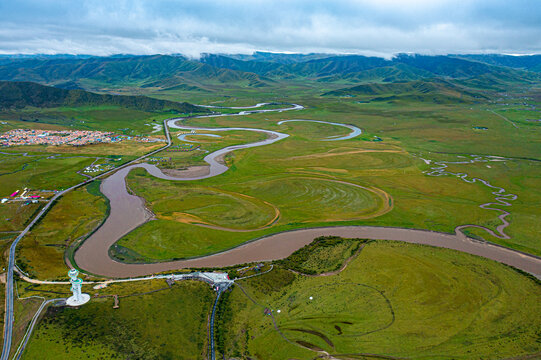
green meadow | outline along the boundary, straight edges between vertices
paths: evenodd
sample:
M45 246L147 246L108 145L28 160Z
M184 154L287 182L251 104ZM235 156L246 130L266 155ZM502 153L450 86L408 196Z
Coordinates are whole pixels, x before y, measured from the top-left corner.
M500 244L535 254L541 254L541 250L535 234L541 230L536 222L532 222L539 199L535 190L539 180L538 141L533 140L537 132L515 127L480 105L413 103L400 104L360 103L354 99L325 98L301 98L294 101L307 105L307 110L279 113L252 114L246 116L191 119L184 121L189 125L209 127L256 127L288 133L290 137L272 145L234 152L225 158L230 169L220 176L198 182L198 186L208 187L213 192L235 192L268 204L279 211L281 217L268 228L260 229L269 215L264 208L254 208L248 202L224 205L224 196L215 196L215 211L200 210L196 201L193 207L162 198L185 198L193 193L194 184L153 179L142 170L130 174L128 181L130 188L145 199L160 220L148 223L130 233L117 243L117 248L128 249L141 261L154 261L199 256L225 249L268 234L295 228L331 225L370 225L418 228L453 233L455 227L464 224L480 225L492 229L499 225L498 212L479 208L481 204L494 201L493 190L479 183L470 184L450 175L434 177L425 174L434 164L427 165L423 159L434 161L461 161L473 154L510 157L507 161L451 165L448 171L465 173L481 178L518 196L510 207L501 207L510 212L511 225L505 231L512 239L494 238L483 230L469 229L469 233ZM328 137L347 133L347 129L326 124L295 122L277 125L283 119L311 119L355 124L364 130L360 137L342 141L322 141ZM202 164L202 154L194 153L190 160L189 151L182 155L185 166ZM201 148L215 150L210 144L224 140L204 137ZM239 227L234 224L237 214L242 214L247 223ZM487 131L477 131L474 126L487 126ZM381 142L373 141L375 137L382 138Z
M295 274L276 266L274 270L261 276L239 281L222 304L221 340L223 353L228 358L283 359L287 358L312 359L327 353L338 359L384 358L433 359L497 359L541 354L538 338L541 323L537 317L529 316L540 311L539 297L541 293L539 283L495 262L449 250L393 242L377 241L366 244L359 255L339 275L309 277ZM265 314L265 309L272 310L272 317Z
M64 359L68 358L87 359L196 359L205 357L208 342L206 322L213 300L212 291L205 283L183 282L169 288L163 283L157 291L145 294L135 291L120 297L120 308L113 310L113 298L109 296L94 299L86 306L79 308L49 308L37 327L31 341L23 355L22 359ZM148 286L143 292L149 291Z
M512 357L536 358L541 352L538 337L541 326L539 319L531 315L541 311L538 299L541 295L539 282L497 262L451 250L387 241L364 241L357 239L322 238L295 253L284 261L276 262L272 270L248 279L240 280L223 295L219 303L215 322L217 358L262 359L313 359L327 353L338 359L389 358L428 359L498 359ZM205 358L208 354L208 319L215 296L207 284L187 281L174 284L170 287L161 280L114 284L99 290L85 288L94 297L90 303L78 309L50 307L40 321L22 359L34 359L44 347L48 349L46 359L81 358L131 358L136 359ZM20 295L58 296L47 291L67 292L66 286L32 285L18 282ZM343 269L334 275L318 276L321 271ZM294 273L288 267L308 274L312 268L318 270L311 276ZM113 309L113 295L118 295L120 308Z
M216 253L271 234L302 228L349 225L391 226L454 233L456 226L467 224L497 229L499 212L479 207L495 201L494 189L450 175L429 176L436 162L468 162L449 165L446 171L483 179L517 197L509 206L495 206L509 212L508 240L494 236L479 228L466 228L467 235L541 256L540 187L541 182L540 101L538 79L520 81L518 72L496 85L484 77L433 83L433 91L425 91L424 81L389 84L381 74L367 79L324 75L266 79L246 72L236 78L233 71L224 71L217 80L205 72L185 83L178 75L165 79L131 78L145 64L126 72L123 80L81 79L76 83L88 89L218 106L247 106L262 102L303 104L304 110L221 117L187 118L182 124L207 128L246 127L279 131L290 136L271 145L235 151L222 158L229 170L218 176L198 181L167 181L154 178L140 168L129 173L126 182L131 192L141 197L155 218L121 238L109 251L115 260L135 263L197 257ZM395 242L356 239L320 238L286 258L257 269L229 268L230 276L261 275L237 281L230 291L224 293L218 305L215 340L219 359L369 359L392 358L425 359L531 359L541 357L540 337L541 289L539 282L503 264L450 250ZM161 280L111 284L101 289L83 285L93 299L81 308L49 307L37 325L22 358L67 359L198 359L208 357L208 322L215 295L207 284L184 281L171 285ZM64 195L17 246L16 265L34 279L65 280L75 250L107 217L109 206L96 181ZM104 163L119 157L119 165L165 145L127 140L120 143L82 146L25 146L2 149L0 156L0 190L2 199L18 189L64 189L86 179L77 173L93 162ZM4 109L0 113L0 132L18 128L102 130L132 136L149 136L165 139L164 129L156 130L164 119L190 114L104 106ZM207 154L224 147L263 140L263 133L244 131L197 131L222 137L186 135L194 143L178 140L179 130L171 130L173 147L153 155L148 161L171 173L200 165ZM40 301L35 296L49 298L69 296L69 285L30 284L18 279L14 344L18 344ZM42 204L0 203L0 238L3 251L39 210ZM344 127L308 122L277 123L296 118L356 125L364 132L350 140L326 141L349 133ZM469 162L477 156L498 156L497 161ZM344 88L366 81L375 82L364 87ZM114 294L120 298L120 308L113 310ZM262 109L277 109L281 105L271 104ZM212 109L226 114L236 110ZM85 281L96 278L83 273Z

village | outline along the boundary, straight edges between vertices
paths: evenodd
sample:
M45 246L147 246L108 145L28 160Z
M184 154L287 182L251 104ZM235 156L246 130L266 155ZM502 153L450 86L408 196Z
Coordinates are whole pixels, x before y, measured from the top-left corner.
M27 205L31 203L37 203L40 201L47 201L51 197L59 191L57 190L32 190L25 187L22 191L18 189L13 192L9 197L3 198L0 201L1 204L4 204L8 202L23 202L23 205Z
M123 140L133 140L141 142L161 142L161 139L136 136L117 135L112 132L77 130L57 130L19 129L14 129L0 135L0 146L40 145L64 145L81 146L100 143L110 143L119 142Z

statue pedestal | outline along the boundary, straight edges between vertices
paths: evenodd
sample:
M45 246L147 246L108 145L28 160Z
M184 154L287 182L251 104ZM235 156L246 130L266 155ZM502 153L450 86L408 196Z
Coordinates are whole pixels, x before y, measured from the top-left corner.
M88 302L90 299L90 295L88 294L82 293L78 301L77 296L72 296L66 300L66 305L76 307L74 306L79 306L84 304Z

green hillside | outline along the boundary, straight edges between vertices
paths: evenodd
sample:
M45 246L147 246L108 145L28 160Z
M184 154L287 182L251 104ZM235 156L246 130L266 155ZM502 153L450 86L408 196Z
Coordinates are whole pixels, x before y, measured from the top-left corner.
M382 101L401 99L442 102L448 101L463 102L476 102L488 98L481 93L477 93L465 88L443 80L433 79L425 81L421 80L405 82L385 83L369 83L328 92L323 94L325 96L351 96L372 97L372 100L384 100Z
M528 63L529 67L524 66L521 71L519 66L509 66L504 62L498 62L484 63L474 58L470 59L450 56L429 56L400 54L391 59L358 55L312 56L302 56L293 53L289 62L285 61L289 55L283 54L279 57L270 55L264 56L255 54L251 57L246 57L218 55L206 55L200 60L206 64L221 68L255 73L265 77L288 79L298 77L303 77L327 81L351 80L364 81L381 81L390 82L395 81L416 80L437 77L457 79L464 79L492 74L519 79L538 78L538 75L523 71L541 67L540 58L532 58Z
M147 111L174 111L182 113L203 112L208 112L207 109L186 103L181 103L156 99L144 96L130 96L97 94L77 89L73 90L61 89L42 85L30 82L18 82L0 81L0 109L20 108L29 107L50 108L64 106L89 106L112 105L133 109Z
M388 82L420 80L430 78L438 78L473 82L474 87L482 87L483 81L500 80L492 89L501 90L514 83L526 83L540 80L540 75L534 70L541 68L540 57L515 60L506 58L485 58L448 56L398 55L391 59L358 55L292 54L278 54L256 53L248 56L207 54L196 60L180 56L162 55L140 56L131 55L121 56L80 58L76 57L44 57L0 58L0 79L12 81L30 81L62 88L123 92L127 88L140 89L147 94L153 91L172 90L204 92L209 91L219 91L222 87L255 89L276 86L282 80L316 81L320 82L352 84L364 82Z
M219 68L196 61L192 61L180 56L153 55L153 56L96 57L86 59L68 58L39 59L41 58L16 60L0 65L0 79L15 81L31 81L49 85L54 85L71 81L78 83L84 79L105 84L114 85L126 84L141 85L175 77L179 78L184 83L195 84L208 83L221 83L236 84L246 86L265 86L265 80L252 73L246 73Z

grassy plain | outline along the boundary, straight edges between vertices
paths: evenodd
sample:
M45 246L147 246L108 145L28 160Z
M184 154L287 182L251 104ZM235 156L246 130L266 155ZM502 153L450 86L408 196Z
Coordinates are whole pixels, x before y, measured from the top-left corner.
M2 168L7 168L0 177L0 186L2 189L2 197L8 197L14 190L21 190L26 187L33 190L49 190L60 189L68 187L82 181L84 177L76 173L92 163L95 159L84 156L60 156L51 158L47 155L23 156L1 155L4 161L0 163Z
M541 322L530 315L540 312L541 284L510 268L492 261L450 250L388 241L373 241L365 244L360 253L349 262L347 267L336 275L307 277L282 268L289 263L278 264L268 273L245 280L238 280L232 291L225 294L219 305L216 326L217 357L263 359L312 359L326 351L338 359L397 357L413 359L496 359L541 354L538 338ZM206 325L214 297L208 285L195 282L179 282L170 288L162 281L112 284L101 290L86 289L94 297L89 304L78 309L50 308L35 330L23 358L34 359L43 348L48 348L46 359L77 358L126 358L140 359L203 358L208 348ZM351 254L352 247L345 251L343 244L359 245L359 240L326 239L330 241L314 243L287 261L309 270L315 263L318 270L328 265L328 270L339 268ZM66 287L50 285L26 285L18 282L20 295L62 296L48 291L67 291ZM114 293L120 297L120 309L112 309ZM265 314L265 308L272 310L276 328L271 317Z
M541 256L539 206L541 136L537 109L512 96L495 103L432 102L429 95L416 101L401 99L373 102L369 98L320 96L345 84L294 80L259 88L229 88L227 84L215 84L201 91L120 88L119 92L139 91L166 99L229 106L251 105L265 101L291 101L307 107L302 111L185 120L188 125L215 127L255 127L284 132L291 136L273 145L240 151L226 157L230 170L218 177L196 182L177 183L155 179L138 169L127 178L130 188L145 199L158 218L137 229L116 243L127 261L146 261L199 256L223 250L268 234L297 228L336 225L396 226L451 232L460 224L477 224L493 229L499 224L496 212L478 207L494 198L490 189L478 183L470 184L452 176L430 177L423 173L432 166L421 160L455 161L472 154L504 156L511 160L451 166L448 170L478 176L519 196L506 210L511 212L508 241L491 237L481 230L467 229L472 235ZM256 303L247 298L238 286L225 295L220 306L218 346L229 357L261 359L312 359L326 351L338 358L370 358L371 354L419 359L490 359L541 355L539 322L541 285L501 264L449 250L381 241L368 243L340 275L307 277L290 272L278 265L268 274L239 282ZM49 359L82 358L202 358L207 349L205 324L214 298L205 284L183 283L152 294L121 298L121 309L112 309L111 294L128 295L161 289L163 283L114 284L100 291L87 288L87 293L105 295L78 309L51 309L40 324L24 356L29 359L42 358L46 347ZM64 252L69 245L91 231L105 215L107 207L94 185L65 195L20 245L17 262L32 275L41 279L65 278ZM162 145L128 142L81 147L21 147L5 151L30 152L39 157L0 157L0 188L6 192L13 187L62 188L84 179L75 173L101 155L122 155L125 161ZM0 113L0 132L14 128L79 129L108 130L131 135L147 135L169 115L108 107L33 109ZM155 156L172 159L169 167L180 168L200 164L205 152L229 145L260 140L261 134L246 132L219 133L223 138L190 137L200 142L202 151L161 153ZM328 248L308 247L297 270L308 272L334 271L358 244L342 243ZM1 231L19 230L39 207L5 205L0 206ZM278 120L311 119L359 125L363 130L362 136L346 141L321 141L327 137L346 134L347 130L336 126L302 122L277 125ZM20 295L58 296L69 288L51 285L31 286L19 286ZM18 338L36 304L18 308ZM278 333L264 308L273 309ZM53 152L65 154L61 158L47 159ZM174 145L182 144L174 137Z
M340 270L344 266L361 250L364 245L365 241L361 239L346 239L338 237L322 237L314 239L313 242L294 252L288 258L276 261L276 263L285 268L299 273L305 275L315 275L324 274L329 275Z
M13 331L12 344L18 344L22 340L26 332L27 325L28 325L43 300L39 298L28 298L22 297L16 299L14 303L14 316ZM14 356L17 350L17 346L12 346L10 356Z
M120 297L120 309L113 309L113 298L109 297L93 299L90 303L80 308L49 308L44 318L37 327L31 341L23 355L23 359L45 359L49 360L70 358L85 359L194 359L203 358L207 351L207 317L213 302L212 292L207 284L196 282L182 282L164 290L146 294Z
M157 216L158 220L152 221L133 231L116 244L138 253L138 261L158 260L198 256L234 247L245 241L272 233L300 227L321 226L328 223L335 224L352 223L355 219L374 216L389 209L389 202L384 193L370 188L359 188L354 185L337 182L332 179L302 176L280 177L265 181L255 179L242 183L232 177L230 182L223 181L211 187L198 185L188 182L173 182L156 179L149 176L143 170L138 170L129 175L128 184L135 193L147 199L149 207ZM320 208L329 208L329 212L322 213ZM214 194L211 198L206 194Z
M455 227L462 224L477 224L493 229L499 224L496 212L479 208L480 204L490 202L494 197L490 189L479 183L470 184L451 176L430 177L422 172L432 168L421 159L457 161L459 155L480 154L514 157L502 166L497 163L479 176L518 195L520 199L505 209L511 212L511 225L506 231L514 236L509 241L491 237L486 239L535 254L541 254L541 249L534 233L538 231L537 222L524 226L536 212L537 162L524 159L538 154L540 144L536 141L521 141L522 147L515 146L522 131L479 105L421 104L368 104L350 100L322 98L317 104L309 98L297 100L309 107L305 110L296 112L255 114L239 117L188 119L186 124L214 127L236 126L265 128L290 134L289 138L269 146L236 152L229 157L230 170L223 175L199 182L205 186L240 193L268 202L280 211L280 218L271 229L251 233L233 234L224 231L204 229L172 221L146 224L123 238L118 244L140 254L141 258L157 260L203 255L212 250L217 251L266 234L293 228L343 224L359 224L421 228L452 233ZM330 136L343 134L345 129L329 125L297 122L277 125L278 120L304 118L355 124L364 130L362 137L336 142L320 140ZM176 197L189 185L158 181L144 176L136 179L132 173L130 185L141 197L161 186ZM377 190L393 198L393 210L387 213L373 210L382 207L382 201L369 192L343 184L339 180ZM456 165L452 171L473 173L486 164ZM178 211L174 205L168 209L160 208L157 214ZM486 126L490 130L477 132L473 126ZM221 221L224 215L220 213L211 223ZM534 133L527 131L524 136L533 140ZM373 142L374 136L382 138L383 142ZM145 246L144 238L153 238ZM511 128L516 133L506 136Z
M167 163L159 164L160 167L173 168L184 168L196 165L206 165L203 159L207 154L228 146L236 145L254 142L262 140L266 138L265 134L248 131L236 131L218 132L213 134L220 136L219 138L194 135L187 135L186 137L190 142L179 140L178 137L184 131L180 130L171 131L172 139L172 147L161 153L157 156L167 159ZM190 145L195 149L191 151L178 151L177 146ZM206 134L211 132L202 131L198 131L197 134Z
M0 154L0 198L9 198L12 193L18 189L21 193L25 187L33 191L45 190L50 191L63 189L82 181L85 177L76 173L93 162L95 158L84 156L56 156L52 158L48 154L30 153L26 157L17 152L15 155ZM10 201L0 205L0 231L21 231L24 227L43 205L43 198L36 204L32 203L26 204L30 201ZM47 193L42 195L52 195L52 193Z
M179 114L167 113L159 113L149 112L113 106L83 106L81 107L65 107L41 109L42 108L25 108L21 110L14 111L6 110L0 112L0 120L4 120L5 124L0 124L0 131L6 131L15 128L29 128L95 130L110 131L128 135L149 135L153 130L152 126L145 124L161 124L163 119L180 116Z
M356 259L340 274L326 277L305 277L279 268L259 277L239 281L240 285L253 300L249 299L239 287L235 287L227 300L223 338L226 357L235 357L261 359L312 359L326 351L339 359L349 359L392 356L413 359L495 359L532 354L541 354L538 336L541 325L539 319L529 315L540 312L541 285L507 267L488 260L444 249L393 242L378 241L367 244ZM271 309L279 331L274 326L271 316L263 314L265 308Z
M156 210L160 223L145 224L118 243L146 259L159 260L201 255L233 246L269 233L295 228L326 225L359 224L411 227L450 232L458 225L472 223L493 228L498 225L495 212L478 208L479 204L490 201L494 196L480 184L469 184L448 176L433 178L421 173L431 167L419 159L448 160L471 153L512 157L505 168L493 165L482 177L519 195L519 199L509 208L511 225L507 230L513 239L505 240L484 236L488 240L539 255L541 250L534 234L540 230L537 221L531 222L536 215L537 160L540 149L538 123L527 120L535 113L518 102L486 104L435 103L428 101L405 101L371 102L362 97L347 98L318 95L339 85L294 82L283 85L279 93L273 88L231 90L226 95L169 90L157 92L158 97L227 106L251 105L263 101L289 101L303 104L308 108L302 111L188 119L184 122L189 125L215 127L257 127L289 133L291 137L269 146L240 151L226 157L230 170L219 177L199 182L203 187L212 189L216 202L211 204L209 195L203 208L188 209L175 201L163 202ZM44 120L36 123L45 126L84 127L147 134L163 119L171 115L141 112L110 107L39 109L26 109L28 113L43 113ZM168 151L156 156L172 160L159 166L180 169L201 163L206 153L228 145L259 140L264 135L250 132L219 132L222 138L190 137L200 143L202 149L188 152ZM70 147L20 147L23 151L65 152L79 155L120 154L127 159L162 145L124 142L120 144L106 144L74 149ZM336 126L303 122L276 125L279 120L296 118L341 122L357 125L364 130L360 137L345 141L320 141L329 136L342 135L348 130ZM171 192L170 198L178 198L186 186L139 177L130 183L143 198L158 190L146 188L155 186ZM381 211L383 199L372 192L339 183L340 180L387 194L394 199L392 212ZM280 218L268 229L259 230L269 216L267 208L279 209ZM22 223L33 213L28 207L22 212L3 207L4 212L19 214ZM458 165L455 171L469 171L481 165ZM238 203L239 196L224 195L232 193L245 195L252 200ZM220 228L249 231L248 233L233 233ZM215 225L216 229L203 229L200 224ZM19 228L4 221L6 230ZM58 171L52 164L46 164L52 174ZM1 176L10 184L15 181L8 176ZM148 237L153 239L146 246L142 240ZM198 243L188 246L188 237ZM254 201L267 205L253 207ZM174 146L183 143L174 137ZM481 230L470 231L483 237ZM375 137L382 138L382 142L374 142ZM17 121L12 118L5 127ZM51 119L62 119L58 125ZM488 130L475 130L477 125ZM73 171L68 177L77 177Z

